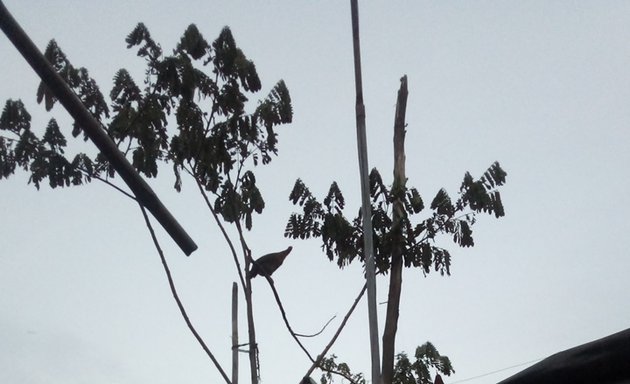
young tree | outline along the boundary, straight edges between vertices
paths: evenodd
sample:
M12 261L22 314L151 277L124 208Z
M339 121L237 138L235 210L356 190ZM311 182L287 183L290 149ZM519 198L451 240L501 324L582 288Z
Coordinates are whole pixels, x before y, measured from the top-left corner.
M175 176L175 189L180 192L182 185L182 173L191 177L207 203L207 207L229 245L246 300L251 383L257 383L259 370L250 277L246 272L250 269L252 258L244 233L252 228L254 214L262 214L265 204L253 170L256 166L269 164L278 151L277 126L292 122L292 107L289 92L283 80L278 82L250 113L246 112L246 105L251 95L261 90L261 83L254 65L237 46L229 28L225 27L211 44L206 41L195 25L189 25L170 56L165 54L159 44L154 41L145 25L140 22L126 38L127 48L134 48L146 64L143 88L139 86L126 69L116 71L108 102L85 68L75 68L53 39L46 48L45 57L73 90L138 172L149 178L157 177L159 166L170 166ZM55 118L50 119L41 136L31 125L31 117L21 100L7 100L0 118L0 179L7 178L20 168L30 174L29 182L39 189L42 182L47 180L51 188L81 185L96 179L106 183L129 197L135 198L114 183L115 171L103 155L91 156L82 152L70 157L66 152L67 141ZM228 383L228 378L208 348L196 332L179 300L164 258L160 251L173 293L188 325ZM37 91L37 99L50 112L58 99L42 81ZM238 234L239 253L224 227L224 223L234 225ZM75 122L71 132L74 137L81 135L83 128Z
M473 247L472 227L479 213L493 214L498 218L504 216L504 210L498 188L505 183L506 174L497 161L493 163L481 177L475 180L467 171L459 190L459 197L453 201L445 189L440 189L429 205L430 212L423 218L418 217L425 209L425 204L416 188L408 187L404 162L405 113L407 96L407 77L403 76L399 90L394 127L394 179L391 187L386 186L378 170L374 169L369 174L374 251L377 273L390 275L387 312L383 336L383 355L381 371L384 384L408 382L400 379L409 376L412 371L418 373L418 382L425 383L430 382L430 375L417 372L428 372L426 363L434 360L441 363L432 365L440 372L448 375L453 371L449 359L438 354L430 343L418 348L414 370L405 370L408 360L405 354L398 354L398 362L394 365L394 354L401 291L403 266L420 268L425 276L433 269L443 275L450 275L451 254L437 242L439 235L448 235L460 247ZM326 197L321 201L316 199L302 180L298 179L289 197L290 201L301 208L301 212L292 214L286 225L285 236L296 239L320 238L327 257L341 268L356 260L365 261L361 209L357 216L351 220L344 216L345 200L337 183L333 182ZM333 358L328 358L325 364L349 370L347 365L336 364ZM425 351L419 355L431 357L426 359L418 356L420 350ZM330 377L324 376L323 381L329 381ZM359 383L361 377L354 377Z

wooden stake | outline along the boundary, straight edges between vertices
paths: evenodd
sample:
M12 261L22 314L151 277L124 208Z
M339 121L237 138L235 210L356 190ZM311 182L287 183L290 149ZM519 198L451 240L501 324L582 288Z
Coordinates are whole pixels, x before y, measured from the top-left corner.
M232 291L232 384L238 384L238 369L239 365L238 356L238 344L239 346L238 337L238 287L236 282L233 282Z

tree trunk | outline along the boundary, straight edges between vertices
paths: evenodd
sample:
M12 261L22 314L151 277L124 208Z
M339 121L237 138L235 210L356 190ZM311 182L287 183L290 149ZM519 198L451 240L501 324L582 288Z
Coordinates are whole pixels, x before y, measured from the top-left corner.
M251 384L258 384L258 349L256 340L254 319L253 316L252 293L251 286L251 279L247 275L245 281L246 283L245 292L247 315L248 330L249 356L250 366ZM245 258L245 269L247 272L250 268L250 262L251 256Z
M247 272L250 271L252 262L251 251L247 245L243 236L243 232L239 219L234 222L237 229L244 257L244 274L245 276L243 289L245 294L248 330L248 351L250 366L250 370L251 384L258 384L259 378L258 349L255 332L255 326L253 314L253 307L251 283L251 279Z
M394 128L394 180L392 190L392 194L394 198L392 220L392 238L393 242L387 310L383 337L382 384L391 384L394 372L395 342L399 312L400 299L402 284L402 271L403 263L402 256L404 244L402 233L402 221L405 217L405 211L402 200L406 187L404 142L405 136L405 117L408 91L407 86L407 79L406 75L401 78L401 84L398 95Z

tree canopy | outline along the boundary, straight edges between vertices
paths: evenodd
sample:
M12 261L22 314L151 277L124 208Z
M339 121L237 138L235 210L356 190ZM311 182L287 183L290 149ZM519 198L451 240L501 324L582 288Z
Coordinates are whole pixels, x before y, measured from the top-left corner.
M137 55L146 61L146 70L142 89L126 69L119 69L114 76L109 105L99 87L85 68L75 68L53 39L45 49L45 57L73 90L139 172L148 177L157 177L159 164L169 164L176 178L175 189L181 190L181 171L189 172L208 191L219 195L214 208L229 222L245 217L246 228L251 228L253 212L260 213L264 208L264 201L249 166L269 163L278 152L276 126L292 122L293 113L288 89L282 80L274 85L265 99L260 100L252 112L246 112L250 95L261 90L261 83L254 64L237 46L229 28L225 27L212 43L208 43L194 24L188 27L171 55L165 55L160 45L154 41L145 25L140 22L126 38L127 47L137 49ZM39 188L42 181L46 179L52 188L83 184L95 178L106 180L115 176L113 169L103 155L91 156L84 153L68 156L66 152L67 141L55 118L50 119L42 136L31 125L31 117L21 100L7 100L0 119L0 178L7 178L19 168L30 173L29 182ZM37 91L37 101L50 111L58 100L43 82ZM74 137L80 136L82 129L75 121L71 132ZM176 130L168 129L170 119L174 119Z
M476 214L481 213L491 214L498 218L505 214L498 188L505 183L507 174L496 161L477 180L466 171L455 201L443 188L438 191L428 207L431 211L424 220L420 218L426 207L417 188L397 185L388 188L377 169L373 169L370 174L370 192L372 204L372 219L377 273L386 274L390 266L393 243L398 240L404 243L403 258L405 267L419 267L426 276L432 269L443 275L450 275L451 255L448 250L438 245L435 241L439 234L449 235L454 243L462 247L472 247L474 243L472 227L476 221ZM342 268L357 259L363 261L363 236L361 211L352 220L344 216L345 200L337 183L333 182L322 202L318 201L301 179L297 179L289 198L293 204L301 208L301 212L292 214L286 226L285 236L296 239L321 238L323 248L328 258ZM394 223L391 214L395 199L399 199L404 203L405 213L400 223Z

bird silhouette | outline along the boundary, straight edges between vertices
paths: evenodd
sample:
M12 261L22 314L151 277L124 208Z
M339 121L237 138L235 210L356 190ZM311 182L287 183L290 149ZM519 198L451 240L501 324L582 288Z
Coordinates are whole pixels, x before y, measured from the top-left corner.
M271 276L282 264L284 260L291 251L293 246L289 246L286 250L274 253L267 254L261 257L254 261L250 270L248 273L248 277L251 279L259 275L262 276Z

